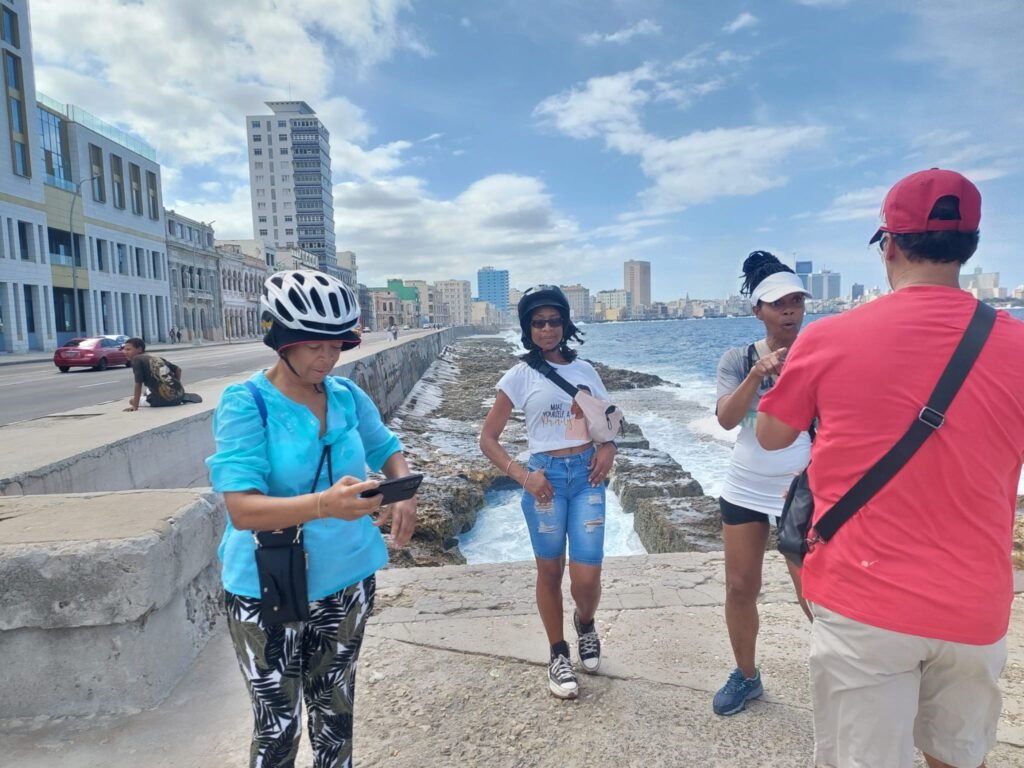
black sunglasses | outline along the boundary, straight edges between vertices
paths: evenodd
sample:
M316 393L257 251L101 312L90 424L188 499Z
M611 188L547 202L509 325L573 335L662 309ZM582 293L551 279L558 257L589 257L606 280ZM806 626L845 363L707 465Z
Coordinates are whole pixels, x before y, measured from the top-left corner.
M531 327L535 329L543 329L546 325L555 328L561 328L563 325L563 319L559 316L546 319L537 319L531 320Z

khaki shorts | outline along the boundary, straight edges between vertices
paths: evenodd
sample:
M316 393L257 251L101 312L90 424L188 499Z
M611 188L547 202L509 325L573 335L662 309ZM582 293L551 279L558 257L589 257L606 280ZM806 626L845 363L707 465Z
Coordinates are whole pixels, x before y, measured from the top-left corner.
M815 733L815 766L831 768L852 768L856 766L885 766L889 768L912 768L916 748L956 768L978 768L995 742L1001 699L998 681L1007 657L1006 637L991 645L977 646L919 637L873 627L812 604L813 620L810 653L810 671Z

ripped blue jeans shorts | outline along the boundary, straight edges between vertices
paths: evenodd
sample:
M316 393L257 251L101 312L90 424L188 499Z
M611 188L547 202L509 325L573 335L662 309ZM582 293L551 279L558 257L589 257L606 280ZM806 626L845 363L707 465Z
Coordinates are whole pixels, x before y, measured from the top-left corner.
M552 502L547 505L539 504L532 494L524 490L521 503L536 558L556 560L564 556L568 539L569 561L582 564L598 566L602 564L605 522L605 487L603 483L593 488L588 481L590 465L596 450L592 447L584 452L567 456L553 456L543 453L532 454L527 467L532 471L542 469L554 492Z

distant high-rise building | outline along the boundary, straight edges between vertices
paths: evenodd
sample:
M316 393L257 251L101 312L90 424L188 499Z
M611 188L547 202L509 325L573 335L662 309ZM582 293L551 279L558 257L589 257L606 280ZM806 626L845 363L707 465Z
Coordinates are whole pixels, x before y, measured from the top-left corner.
M523 291L515 288L510 288L509 291L508 304L511 309L516 309L520 300L523 295Z
M329 133L312 108L303 101L265 102L274 114L250 115L246 119L254 236L277 247L298 247L316 254L322 270L335 274L336 260Z
M478 270L477 277L479 300L492 303L498 310L503 312L508 309L509 287L509 270L502 270L487 266Z
M989 299L1001 297L1000 283L1000 276L998 272L984 273L981 267L976 267L972 274L961 274L959 280L961 288L972 293L977 299Z
M810 290L814 299L819 300L824 300L837 299L841 297L841 273L833 272L826 269L819 273L813 273L809 276L810 282Z
M470 325L472 321L472 298L471 285L468 280L442 280L435 283L439 305L438 315L447 319L441 319L439 322L455 326Z
M651 275L650 262L646 261L629 260L624 263L624 289L632 295L632 306L651 306Z
M810 276L813 272L813 261L801 261L797 260L795 267L795 272L799 277L803 285L806 290L811 290L810 285Z
M581 284L559 286L569 301L571 318L578 321L581 320L585 321L590 319L591 311L590 290Z
M863 298L865 290L864 284L854 283L851 289L851 300L856 301Z

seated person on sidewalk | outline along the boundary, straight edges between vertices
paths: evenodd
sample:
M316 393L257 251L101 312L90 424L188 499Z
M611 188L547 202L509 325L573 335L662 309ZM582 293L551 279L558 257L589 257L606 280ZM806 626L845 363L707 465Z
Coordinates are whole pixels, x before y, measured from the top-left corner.
M135 385L134 392L126 411L136 411L139 407L143 384L149 391L146 400L150 406L157 407L179 405L186 402L197 403L203 400L198 394L186 393L181 382L181 368L163 358L145 353L145 342L139 338L129 338L124 345L124 351L131 364L134 375Z

